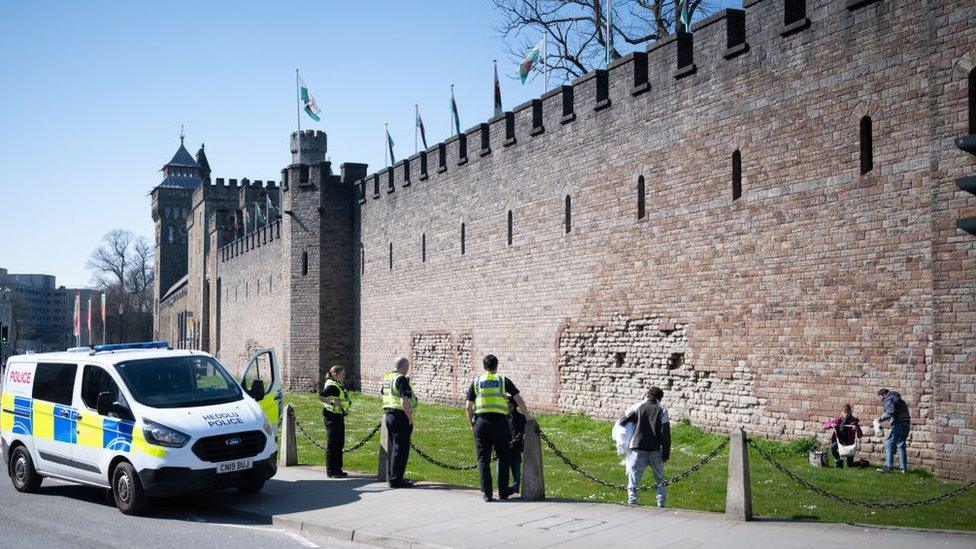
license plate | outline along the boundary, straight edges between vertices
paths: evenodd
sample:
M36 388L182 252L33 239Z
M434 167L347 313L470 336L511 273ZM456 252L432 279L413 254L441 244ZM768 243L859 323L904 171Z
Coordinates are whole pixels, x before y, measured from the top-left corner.
M246 470L253 468L253 460L248 459L244 460L240 460L221 463L217 464L217 472L218 474L234 472Z

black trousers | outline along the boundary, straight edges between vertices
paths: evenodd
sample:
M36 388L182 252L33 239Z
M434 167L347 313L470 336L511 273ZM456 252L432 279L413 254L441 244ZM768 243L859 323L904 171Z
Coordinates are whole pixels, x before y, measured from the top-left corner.
M836 440L831 442L830 449L832 455L836 463L837 467L843 467L843 462L841 456L840 456L837 442ZM854 456L846 456L846 462L848 467L854 467Z
M334 475L343 471L343 451L345 440L345 427L343 415L323 411L323 415L325 426L327 432L326 447L326 471L328 475Z
M410 449L410 443L413 427L409 422L405 413L399 410L386 410L384 416L390 439L390 452L387 465L387 482L392 486L403 482Z
M476 416L473 430L480 480L480 488L485 496L491 497L493 491L491 457L493 448L498 459L498 487L500 496L507 494L509 489L510 457L510 435L505 414L484 414Z

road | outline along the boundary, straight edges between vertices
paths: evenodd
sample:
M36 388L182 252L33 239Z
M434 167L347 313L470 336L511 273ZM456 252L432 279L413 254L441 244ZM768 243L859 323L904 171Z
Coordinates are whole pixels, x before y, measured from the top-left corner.
M212 502L221 498L209 494L206 498L192 497L154 501L147 517L131 517L123 515L109 502L104 490L78 485L47 478L36 494L22 494L14 490L6 474L0 474L0 547L37 548L65 547L92 548L177 547L184 549L200 547L273 548L363 548L363 545L331 539L310 538L266 524L260 524L213 510ZM231 490L223 493L229 498L244 497Z

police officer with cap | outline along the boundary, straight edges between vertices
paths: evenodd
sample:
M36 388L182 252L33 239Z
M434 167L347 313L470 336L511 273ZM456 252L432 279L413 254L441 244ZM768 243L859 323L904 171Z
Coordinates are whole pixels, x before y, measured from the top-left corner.
M524 401L512 381L506 377L497 374L498 358L490 354L483 358L484 374L473 381L467 392L466 414L474 435L480 479L480 485L485 502L494 501L491 471L491 456L493 447L498 460L498 490L500 499L505 500L513 493L509 486L510 458L510 435L507 422L508 404L506 394L511 395L519 410L527 419L531 419Z
M407 377L410 365L407 357L399 357L395 362L395 370L385 374L381 391L383 403L384 418L390 438L391 449L387 465L387 475L388 483L391 488L410 488L414 484L404 477L410 446L410 440L413 429L413 411L417 404Z
M349 475L343 471L343 449L345 441L345 429L344 418L349 412L351 401L343 384L345 376L345 369L339 365L334 365L330 369L325 383L322 390L319 394L319 398L323 405L323 417L327 433L326 448L326 468L327 476L331 478L344 478Z

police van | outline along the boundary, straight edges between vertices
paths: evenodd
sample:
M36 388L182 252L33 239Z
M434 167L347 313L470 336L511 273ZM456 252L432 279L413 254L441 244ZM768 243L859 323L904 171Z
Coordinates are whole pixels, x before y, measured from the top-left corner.
M166 342L106 345L60 352L9 357L0 395L0 438L4 461L15 488L21 492L34 492L46 476L109 489L119 510L128 515L145 511L151 497L163 497L201 490L235 488L242 493L256 493L277 472L275 430L281 411L281 387L278 363L273 349L260 350L247 362L241 380L235 380L213 356L199 351L169 349Z

